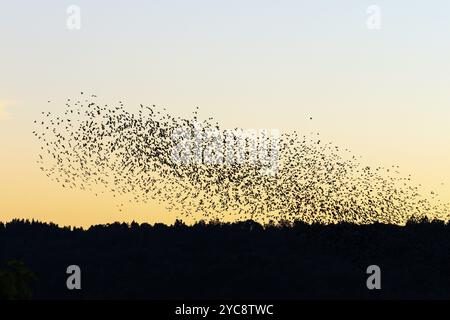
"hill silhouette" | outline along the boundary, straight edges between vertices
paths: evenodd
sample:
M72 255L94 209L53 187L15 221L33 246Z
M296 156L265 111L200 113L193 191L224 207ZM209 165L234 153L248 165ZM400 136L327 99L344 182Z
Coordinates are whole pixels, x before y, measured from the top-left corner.
M252 221L230 223L199 223L189 227L178 221L173 226L117 223L93 226L86 230L31 221L15 220L0 226L0 262L19 260L36 275L36 280L29 282L33 298L40 299L56 298L61 299L191 299L195 298L216 299L228 298L299 299L332 298L345 299L349 298L374 299L384 298L421 299L425 298L450 299L450 226L441 222L425 221L410 222L405 226L376 224L368 225L341 224L331 225L310 225L300 222L263 226ZM79 265L82 271L82 289L70 291L66 287L66 268L70 265ZM366 286L366 267L376 264L381 268L382 290L368 290Z

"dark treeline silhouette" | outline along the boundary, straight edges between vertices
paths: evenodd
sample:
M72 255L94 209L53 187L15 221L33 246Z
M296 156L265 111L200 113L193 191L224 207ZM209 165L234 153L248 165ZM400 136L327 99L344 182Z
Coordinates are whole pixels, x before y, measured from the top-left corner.
M26 299L30 299L32 296L30 284L35 279L35 275L30 271L28 269L21 261L11 260L0 266L0 300L14 300L18 299L22 300Z
M36 299L57 298L69 299L126 298L174 299L193 298L269 298L273 299L356 298L370 299L387 298L450 298L450 225L429 221L411 222L404 226L374 224L368 225L341 224L325 226L300 223L263 226L251 221L228 224L216 223L198 223L189 227L178 221L174 226L118 223L90 227L87 231L80 228L59 227L54 224L16 220L6 224L0 224L0 264L9 261L20 261L36 275L36 279L28 282ZM66 267L77 264L81 269L82 289L69 291L66 286ZM368 290L366 285L368 265L378 265L381 269L381 290Z

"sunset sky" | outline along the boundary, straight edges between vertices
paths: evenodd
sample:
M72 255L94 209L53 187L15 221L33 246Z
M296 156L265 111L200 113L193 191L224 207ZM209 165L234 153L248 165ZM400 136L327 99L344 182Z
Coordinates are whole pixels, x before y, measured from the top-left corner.
M51 221L65 225L88 225L118 221L172 222L175 214L166 211L163 205L130 204L122 214L117 211L117 201L108 196L97 197L86 191L64 189L44 176L36 163L39 146L32 134L34 120L44 111L61 111L67 98L78 97L80 91L97 94L100 103L114 103L121 99L128 107L143 104L165 106L174 115L188 115L198 106L203 117L214 116L225 128L275 128L283 131L320 132L322 139L350 149L369 165L399 165L402 174L412 174L414 181L440 194L441 200L450 201L450 2L446 0L414 1L399 0L393 1L273 1L257 0L241 1L171 1L18 1L0 2L0 221L23 218ZM67 7L74 4L81 9L81 30L67 29ZM372 30L367 27L367 7L377 5L381 10L380 30Z

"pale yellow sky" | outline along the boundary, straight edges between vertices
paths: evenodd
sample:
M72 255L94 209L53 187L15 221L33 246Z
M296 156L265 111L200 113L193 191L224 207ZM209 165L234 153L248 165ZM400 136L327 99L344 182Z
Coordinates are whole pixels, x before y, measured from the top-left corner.
M0 120L5 120L7 117L7 112L6 107L7 109L7 103L3 101L0 101Z
M450 47L448 39L450 3L446 1L417 2L405 1L378 1L383 14L380 31L368 30L366 25L368 1L347 1L343 4L322 0L305 3L298 1L189 1L189 5L179 1L157 1L116 4L80 0L82 27L76 31L66 30L67 6L73 3L45 1L34 3L16 1L0 4L0 37L2 41L0 58L0 220L5 221L15 218L30 218L72 225L87 225L121 220L158 221L171 222L175 216L158 205L133 205L123 214L118 213L115 201L110 198L97 198L88 192L63 190L44 176L35 163L39 146L31 133L33 120L43 111L61 112L66 98L76 97L81 90L97 94L103 103L112 103L122 100L129 106L137 107L140 103L165 106L175 115L187 115L198 106L205 118L213 116L226 128L275 128L284 131L296 130L301 133L320 132L322 139L350 149L369 165L400 165L402 174L410 174L427 189L437 191L443 200L450 201L450 90Z

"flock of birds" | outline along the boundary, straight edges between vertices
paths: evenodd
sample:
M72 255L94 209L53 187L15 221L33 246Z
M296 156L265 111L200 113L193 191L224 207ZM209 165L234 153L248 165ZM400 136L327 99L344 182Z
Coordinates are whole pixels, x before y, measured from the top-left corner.
M80 188L84 190L100 190L118 197L125 197L131 202L142 202L157 201L165 204L168 210L178 213L181 218L187 216L196 220L234 221L252 219L261 223L303 221L309 223L328 223L347 222L362 224L378 222L382 223L403 224L408 220L429 217L448 220L450 210L447 204L441 203L422 195L418 186L413 185L410 176L403 177L397 173L397 166L373 168L361 165L355 156L348 150L342 150L331 143L323 143L316 132L301 136L296 132L284 133L279 137L277 155L279 163L276 171L267 175L267 163L260 161L233 163L180 162L175 160L172 153L178 142L174 137L174 131L180 128L194 129L200 127L206 131L210 129L225 130L211 118L199 121L197 109L189 118L176 117L161 108L140 105L138 112L134 113L127 110L122 102L113 106L97 104L95 95L82 94L77 100L68 99L63 113L58 115L47 112L42 112L42 119L34 121L37 127L33 133L42 145L38 161L41 169L50 178L65 188ZM200 149L205 157L208 141L204 141Z

